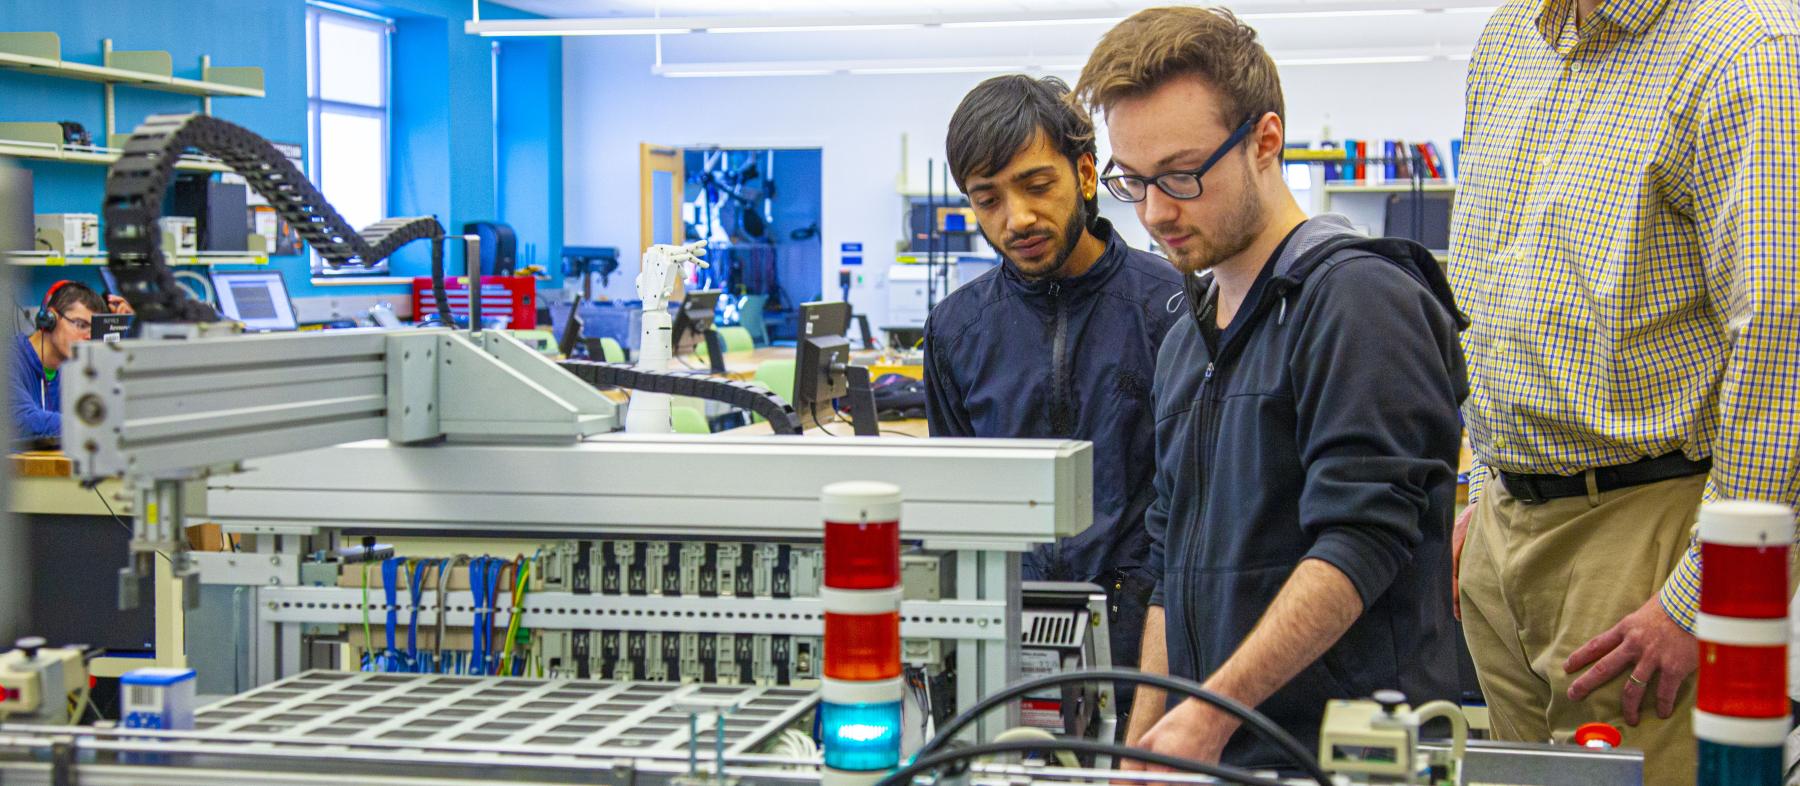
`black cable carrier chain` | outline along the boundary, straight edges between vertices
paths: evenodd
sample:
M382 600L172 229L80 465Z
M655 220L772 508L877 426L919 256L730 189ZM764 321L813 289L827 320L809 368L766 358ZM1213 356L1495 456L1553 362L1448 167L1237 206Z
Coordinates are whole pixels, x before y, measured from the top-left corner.
M191 297L173 278L161 251L162 235L158 223L165 194L181 155L190 148L218 158L243 178L310 245L333 266L349 264L374 265L414 240L430 239L435 270L441 270L444 229L434 217L389 218L356 232L287 157L255 132L206 114L152 115L132 133L119 160L108 169L104 208L109 268L117 278L121 292L143 322L204 322L218 319L212 307ZM562 366L590 384L714 400L754 412L770 422L776 434L802 434L799 417L787 402L760 387L680 372L651 373L620 364L565 361Z
M432 240L434 259L440 255L445 229L432 217L384 219L357 233L282 152L254 132L205 114L152 115L132 133L119 160L109 168L104 207L109 267L118 279L123 295L144 322L216 320L211 307L191 299L175 282L161 254L162 234L158 225L164 196L181 155L190 147L218 158L248 182L292 228L333 267L349 264L372 266L415 239Z
M774 434L797 435L804 433L800 417L790 404L761 386L752 383L712 378L701 372L651 372L637 369L628 364L566 359L560 363L563 368L596 387L611 386L646 392L700 398L722 402L734 407L752 412L770 422Z

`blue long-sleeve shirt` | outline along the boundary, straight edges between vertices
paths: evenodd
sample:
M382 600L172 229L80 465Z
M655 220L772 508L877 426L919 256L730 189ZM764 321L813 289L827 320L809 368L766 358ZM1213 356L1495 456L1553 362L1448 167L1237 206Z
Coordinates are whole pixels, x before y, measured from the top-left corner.
M40 357L31 343L31 334L21 334L15 338L12 362L11 397L13 438L18 439L61 438L60 392L60 378L47 378Z

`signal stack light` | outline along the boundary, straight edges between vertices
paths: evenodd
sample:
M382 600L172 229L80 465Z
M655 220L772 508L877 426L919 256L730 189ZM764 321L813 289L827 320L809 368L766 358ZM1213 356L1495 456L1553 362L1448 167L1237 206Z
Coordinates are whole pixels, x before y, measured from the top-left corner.
M1704 505L1699 515L1699 536L1702 554L1701 607L1695 630L1701 645L1694 729L1699 748L1698 786L1781 786L1783 745L1791 725L1787 677L1789 551L1794 533L1794 512L1785 506L1763 502L1731 501Z
M844 482L825 486L822 495L824 514L824 576L821 598L824 611L824 679L820 711L825 765L823 786L867 786L899 764L903 686L901 673L899 615L902 595L899 552L900 488L876 482Z

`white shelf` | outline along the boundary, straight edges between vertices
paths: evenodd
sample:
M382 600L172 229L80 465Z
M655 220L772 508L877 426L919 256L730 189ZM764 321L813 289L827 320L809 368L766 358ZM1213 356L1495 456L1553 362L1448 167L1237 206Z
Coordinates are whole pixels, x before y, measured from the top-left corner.
M196 255L165 256L167 264L185 266L237 265L268 265L268 255L252 255L247 252L202 252ZM24 266L94 266L105 265L108 261L106 256L65 256L43 251L13 252L6 255L10 264Z
M173 76L169 53L160 51L106 52L109 65L95 65L68 61L60 59L60 39L53 33L0 33L0 68L48 76L137 87L157 91L207 97L265 97L263 69L256 67L216 68L203 65L201 74L208 79L197 80ZM139 66L127 67L112 65L111 61Z
M123 151L115 148L97 147L79 147L15 140L0 139L0 156L9 156L21 159L53 161L109 166L120 158ZM231 172L231 168L221 161L208 157L185 155L176 164L177 169L190 171Z

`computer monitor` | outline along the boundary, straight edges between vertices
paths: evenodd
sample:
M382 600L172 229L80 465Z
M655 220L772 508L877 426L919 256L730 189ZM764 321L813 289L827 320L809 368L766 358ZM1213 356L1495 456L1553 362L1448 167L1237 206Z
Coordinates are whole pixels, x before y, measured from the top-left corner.
M799 310L801 328L797 346L793 405L803 422L811 418L819 426L824 417L816 409L821 404L829 405L834 399L849 397L852 401L853 422L856 435L874 435L878 432L868 369L850 365L850 344L845 335L851 320L851 307L847 302L805 302Z
M223 317L244 323L247 330L261 332L297 330L298 326L295 310L281 274L274 271L245 271L241 272L214 272L212 276Z
M578 357L584 328L584 322L579 313L583 300L582 295L577 295L571 304L558 341L559 348L566 358L574 359Z
M722 290L693 290L687 292L679 309L675 315L671 337L671 353L677 357L690 353L691 347L684 346L685 334L692 333L695 341L706 341L712 373L724 374L726 369L722 342L714 330L714 315Z

